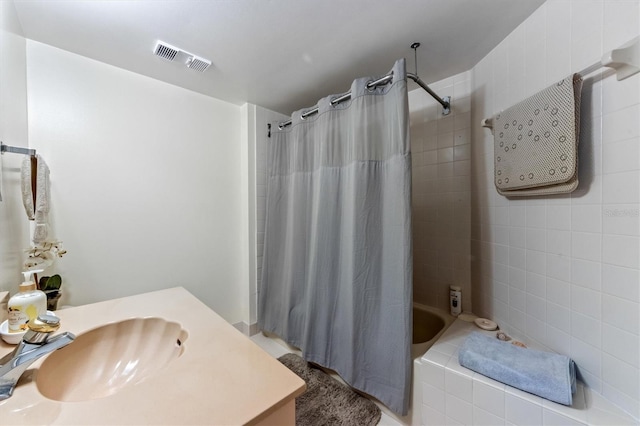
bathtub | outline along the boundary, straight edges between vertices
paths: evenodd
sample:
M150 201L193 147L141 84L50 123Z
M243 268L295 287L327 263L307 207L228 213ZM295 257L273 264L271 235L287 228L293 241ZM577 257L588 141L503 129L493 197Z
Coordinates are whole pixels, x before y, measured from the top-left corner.
M413 336L411 352L413 363L411 390L411 400L409 413L405 416L399 416L392 412L385 406L378 401L372 398L380 408L382 412L400 424L408 426L422 424L422 385L420 373L422 369L422 357L456 319L446 311L420 304L414 302L413 309Z
M414 303L413 308L413 329L412 352L412 358L415 360L421 358L426 352L454 321L455 317L451 316L445 311L425 305Z
M368 397L378 405L382 412L402 425L408 426L421 424L422 418L422 384L420 379L417 375L421 368L421 358L427 351L456 319L446 311L420 304L414 302L413 309L413 338L411 351L413 362L413 370L410 412L405 416L399 416L391 411L374 397ZM268 339L273 340L290 352L301 354L299 349L289 345L275 334L262 332ZM338 374L331 370L322 368L324 371L340 382L346 385L344 381ZM281 356L280 348L274 356Z

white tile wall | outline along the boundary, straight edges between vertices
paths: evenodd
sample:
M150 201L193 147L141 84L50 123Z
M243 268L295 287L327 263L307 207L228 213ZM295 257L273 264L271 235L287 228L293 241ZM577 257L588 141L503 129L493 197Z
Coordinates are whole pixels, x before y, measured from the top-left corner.
M470 250L470 229L471 207L470 198L471 150L470 127L470 72L466 72L429 85L440 96L452 96L452 112L444 117L440 105L423 90L419 88L409 92L409 101L411 125L411 142L413 165L412 185L413 201L414 281L414 301L448 310L449 285L457 285L463 289L463 310L471 310L471 288L469 256ZM501 253L502 259L506 264L507 251Z
M574 357L586 384L640 420L639 362L640 336L640 74L619 82L610 71L596 72L584 79L580 149L580 187L573 194L529 199L507 199L497 194L493 186L493 141L490 131L479 126L480 120L514 104L573 72L577 72L594 63L607 51L620 46L640 33L640 0L549 0L471 70L471 163L473 312L494 319L503 327L522 338ZM521 417L529 408L520 406L502 417L512 423L531 421L559 422L555 414L542 415L537 411ZM504 278L505 251L508 255L508 277Z

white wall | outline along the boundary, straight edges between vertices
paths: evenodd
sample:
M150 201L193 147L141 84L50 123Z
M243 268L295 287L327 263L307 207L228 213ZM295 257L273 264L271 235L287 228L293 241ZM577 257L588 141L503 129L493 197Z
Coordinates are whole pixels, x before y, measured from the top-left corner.
M28 143L27 110L26 58L26 43L13 3L9 1L0 1L0 140L8 145L26 147ZM1 182L2 202L0 202L0 291L5 290L13 293L17 291L18 285L22 280L23 249L29 247L29 230L28 221L22 203L20 185L20 170L23 155L7 153L2 155L0 159L2 163Z
M409 92L409 98L412 162L412 206L414 279L413 283L414 301L449 311L449 285L461 286L462 292L462 307L464 311L471 311L471 280L469 259L471 210L470 195L470 72L465 72L429 85L440 97L451 96L451 113L444 116L442 106L420 87Z
M583 91L579 161L580 187L570 195L523 199L508 199L497 194L493 182L493 135L479 125L481 118L489 117L563 78L596 62L603 54L640 34L640 2L636 0L549 0L472 69L472 199L473 309L476 314L492 318L511 333L573 357L587 385L627 411L640 420L640 116L640 74L619 83L611 73L586 78Z
M27 45L29 120L30 145L43 155L51 170L52 198L52 224L55 236L64 241L68 254L55 265L64 278L62 303L81 304L180 285L186 288L230 322L241 320L242 275L241 270L241 156L240 145L241 108L224 102L29 40Z

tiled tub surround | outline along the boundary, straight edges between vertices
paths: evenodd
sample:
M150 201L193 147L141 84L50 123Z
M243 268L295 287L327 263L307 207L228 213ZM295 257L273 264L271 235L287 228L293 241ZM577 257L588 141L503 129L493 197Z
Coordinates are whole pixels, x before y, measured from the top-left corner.
M577 392L573 397L573 405L568 407L519 390L491 379L459 365L458 360L458 350L469 333L476 330L493 337L496 332L483 331L471 323L457 319L414 365L419 369L414 375L422 384L420 392L422 399L420 424L425 425L605 425L637 425L636 421L596 393L579 383Z
M451 114L442 115L442 106L420 89L412 90L409 95L412 165L412 193L414 302L448 310L450 285L462 287L462 310L471 311L471 272L469 259L471 235L471 165L470 79L472 74L468 71L430 84L431 88L442 96L451 96Z
M581 378L586 385L640 421L640 122L640 73L619 82L611 71L603 70L585 76L582 93L579 156L580 186L571 194L510 200L497 194L494 185L493 134L480 126L480 121L525 99L557 81L594 63L605 53L620 46L640 34L640 0L548 0L471 70L472 143L471 148L471 243L472 311L480 316L493 319L508 333L574 359L579 367Z

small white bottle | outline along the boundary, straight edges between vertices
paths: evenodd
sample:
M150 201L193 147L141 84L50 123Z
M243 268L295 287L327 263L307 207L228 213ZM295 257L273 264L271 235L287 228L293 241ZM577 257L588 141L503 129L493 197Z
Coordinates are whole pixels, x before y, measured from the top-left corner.
M36 283L28 279L27 276L31 272L25 272L25 281L20 286L19 292L10 298L8 305L8 327L10 333L16 333L26 331L28 322L32 319L36 318L41 314L46 314L46 309L47 305L45 293L37 289Z
M458 286L450 286L450 313L454 316L458 316L461 312L461 306L462 302L461 297L461 288Z

